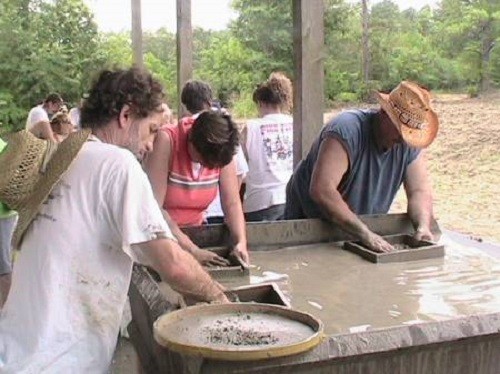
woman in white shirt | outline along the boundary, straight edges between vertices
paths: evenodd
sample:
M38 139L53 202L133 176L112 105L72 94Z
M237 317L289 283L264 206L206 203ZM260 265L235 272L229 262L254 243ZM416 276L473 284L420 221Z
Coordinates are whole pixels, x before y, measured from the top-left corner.
M248 121L243 133L243 149L247 158L249 170L245 180L246 186L244 204L245 220L250 221L270 221L282 219L286 200L286 185L293 171L293 118L289 113L292 101L292 86L290 81L283 73L273 73L266 82L262 83L253 93L253 99L259 109L259 118Z

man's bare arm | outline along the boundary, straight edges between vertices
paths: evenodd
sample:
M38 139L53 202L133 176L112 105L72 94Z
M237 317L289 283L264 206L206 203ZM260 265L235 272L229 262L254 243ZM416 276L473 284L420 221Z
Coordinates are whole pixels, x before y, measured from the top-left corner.
M332 136L322 141L320 148L318 158L314 167L311 180L310 191L311 198L315 201L329 220L339 225L342 229L358 238L367 246L375 250L385 252L390 251L394 248L378 235L374 233L353 213L340 194L338 188L344 174L348 171L349 161L347 153L340 141Z
M221 170L219 185L220 191L221 203L227 225L230 231L233 240L235 253L244 261L248 263L250 259L248 254L246 234L246 226L239 193L239 185L234 158L230 163Z
M36 123L35 123L31 129L30 130L35 136L41 139L51 140L49 141L57 142L57 141L52 130L50 123L47 121L40 121Z
M134 251L138 256L140 261L150 266L160 274L161 278L168 283L173 289L182 294L200 301L206 301L229 302L221 285L212 279L193 256L180 248L176 242L170 239L158 239L138 244L133 246Z
M434 240L433 236L431 232L431 224L433 217L433 206L432 189L427 169L427 161L423 150L419 155L408 167L404 181L404 185L408 201L408 213L416 230L415 239L421 239Z

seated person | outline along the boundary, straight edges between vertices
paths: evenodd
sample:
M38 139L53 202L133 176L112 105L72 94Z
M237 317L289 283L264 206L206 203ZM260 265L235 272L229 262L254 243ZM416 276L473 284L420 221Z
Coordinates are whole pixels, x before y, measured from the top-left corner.
M253 94L253 100L258 107L259 118L251 120L247 123L243 131L243 148L248 161L249 170L245 180L246 186L244 201L244 209L246 221L270 221L283 219L286 197L286 185L293 171L293 119L288 113L291 107L292 97L292 86L290 80L281 73L273 73L270 78L256 89Z
M370 230L356 215L365 214L386 214L399 188L403 182L408 200L408 213L416 229L415 238L433 240L430 226L432 221L432 195L423 148L429 146L436 136L439 124L437 115L431 107L429 92L413 82L403 81L389 94L376 93L381 107L375 110L355 110L343 112L324 126L306 158L298 164L287 186L287 195L285 219L326 218L357 238L370 249L381 252L392 251L393 247L381 237Z
M157 200L164 210L164 216L182 248L193 254L201 264L224 265L228 262L211 252L199 249L178 227L204 224L204 214L208 206L215 198L218 186L220 188L222 207L225 214L227 224L232 236L234 253L247 263L249 259L247 248L245 225L239 194L235 165L233 159L239 140L238 127L229 116L208 110L200 113L196 118L190 117L183 118L176 127L164 126L155 139L153 150L148 156L144 165L151 182Z

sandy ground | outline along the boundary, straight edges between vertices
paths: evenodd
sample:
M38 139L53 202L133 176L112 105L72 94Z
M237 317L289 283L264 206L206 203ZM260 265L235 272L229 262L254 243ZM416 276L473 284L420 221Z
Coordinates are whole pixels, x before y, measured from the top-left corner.
M427 151L429 166L434 192L435 215L441 227L467 234L476 239L500 243L500 93L494 93L478 98L471 99L463 95L437 95L434 101L434 106L440 118L441 126L436 140ZM130 342L124 338L119 340L111 373L138 373L137 356ZM402 189L390 210L394 212L406 211L406 198ZM340 110L326 113L324 117L331 117Z

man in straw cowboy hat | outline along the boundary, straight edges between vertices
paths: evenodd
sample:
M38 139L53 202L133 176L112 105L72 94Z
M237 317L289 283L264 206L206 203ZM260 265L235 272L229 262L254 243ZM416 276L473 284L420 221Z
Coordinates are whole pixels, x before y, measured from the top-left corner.
M148 180L136 158L140 158L151 149L155 134L162 122L161 106L164 94L161 85L148 73L135 69L102 72L93 86L81 112L83 131L72 133L58 145L35 138L28 130L10 136L6 150L0 156L0 199L19 212L19 220L14 239L20 247L20 253L14 266L12 288L0 317L0 373L105 373L112 359L131 275L133 260L150 265L177 291L205 301L227 301L220 285L212 280L193 257L178 246L163 218Z
M354 110L343 112L324 126L306 158L299 163L287 186L286 219L315 218L326 218L360 240L371 249L384 252L390 251L394 248L382 238L370 230L356 215L387 213L400 185L404 183L408 201L408 212L416 230L416 238L433 240L430 228L432 217L432 193L422 149L431 144L437 133L439 121L431 106L429 92L413 82L403 81L390 94L376 93L381 108L377 110Z

